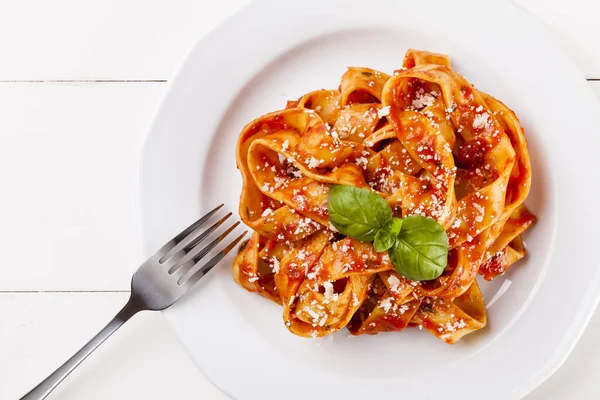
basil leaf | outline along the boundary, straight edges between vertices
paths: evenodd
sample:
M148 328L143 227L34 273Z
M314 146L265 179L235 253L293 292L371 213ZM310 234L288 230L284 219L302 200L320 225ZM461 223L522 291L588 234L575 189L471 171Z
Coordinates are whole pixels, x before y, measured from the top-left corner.
M382 197L368 190L352 186L344 185L333 185L330 189L328 200L328 206L329 220L340 233L346 236L363 241L373 241L377 232L387 224L392 218L392 211L386 200Z
M435 279L442 274L447 264L448 254L448 237L443 227L433 219L426 217L415 215L404 218L400 232L397 237L394 247L390 249L389 256L397 272L410 279L419 281Z
M377 233L374 240L374 248L376 252L381 252L389 249L394 246L397 236L400 232L402 224L402 219L397 218L393 218L380 230Z
M399 218L394 218L386 225L386 229L389 229L390 234L397 236L401 231L402 226L403 224L403 220Z
M385 251L393 247L396 241L396 236L390 234L382 229L378 231L375 237L374 242L374 248L376 252L380 252Z

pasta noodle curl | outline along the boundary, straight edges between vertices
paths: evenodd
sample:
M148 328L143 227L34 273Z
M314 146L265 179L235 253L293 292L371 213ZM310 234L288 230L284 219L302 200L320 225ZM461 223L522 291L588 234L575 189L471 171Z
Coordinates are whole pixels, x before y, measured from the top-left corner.
M531 184L531 170L524 132L515 114L502 102L476 89L451 67L448 56L410 49L405 55L403 67L390 75L368 68L351 67L344 73L338 90L316 90L288 103L286 109L267 114L249 123L241 132L237 145L237 165L244 179L239 209L242 219L254 232L250 240L242 247L233 264L233 277L238 284L283 306L283 321L292 333L306 337L323 337L345 327L354 335L404 330L408 326L420 326L448 343L456 343L462 336L486 326L486 310L476 278L478 272L485 280L493 280L526 254L521 235L536 219L524 206ZM339 235L329 222L327 202L331 184L344 184L373 190L386 199L397 218L417 214L431 217L445 228L450 242L448 265L441 276L431 281L411 281L396 272L386 252L376 253L372 244Z

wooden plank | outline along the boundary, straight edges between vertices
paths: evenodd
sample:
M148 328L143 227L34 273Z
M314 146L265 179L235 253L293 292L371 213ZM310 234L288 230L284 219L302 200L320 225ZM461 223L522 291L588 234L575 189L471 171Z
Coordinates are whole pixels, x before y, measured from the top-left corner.
M141 262L138 239L137 206L135 195L140 150L154 111L166 87L165 83L54 83L48 84L26 83L0 83L0 185L2 192L0 243L3 259L0 271L0 290L128 290L131 274Z
M210 399L228 399L205 379L187 355L160 313L145 312L136 316L111 337L64 381L48 399L65 400L146 399L150 400L199 398ZM126 293L32 293L28 294L0 293L0 399L16 399L23 395L74 353L105 325L128 299Z
M234 13L251 0L226 0L212 1L180 0L173 2L158 0L59 0L48 2L33 0L4 0L0 9L0 80L103 79L169 79L185 55L198 39L207 33L223 20Z
M231 0L209 1L185 0L166 2L159 0L56 0L48 3L35 0L4 0L0 17L0 80L106 79L163 80L171 77L185 55L197 40L251 0ZM597 44L600 33L598 2L586 0L516 0L546 23L581 66L588 78L600 78L600 48ZM507 20L507 30L511 24Z

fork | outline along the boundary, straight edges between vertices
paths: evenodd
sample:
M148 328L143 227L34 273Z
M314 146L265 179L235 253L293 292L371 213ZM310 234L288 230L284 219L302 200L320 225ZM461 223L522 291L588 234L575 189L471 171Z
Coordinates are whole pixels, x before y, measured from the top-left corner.
M164 310L176 302L216 265L237 245L247 232L245 231L203 265L199 262L241 223L237 221L205 247L199 245L233 214L229 213L201 233L199 228L224 206L221 204L195 222L162 247L138 268L132 277L130 298L126 304L104 328L66 362L29 392L20 400L39 400L45 398L84 360L101 344L134 315L141 311L150 310Z

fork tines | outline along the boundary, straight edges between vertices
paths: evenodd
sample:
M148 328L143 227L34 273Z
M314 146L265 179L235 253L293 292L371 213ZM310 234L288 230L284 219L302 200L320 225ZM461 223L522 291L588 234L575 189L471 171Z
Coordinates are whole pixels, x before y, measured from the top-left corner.
M171 275L176 273L179 277L177 283L187 287L191 287L207 273L233 249L241 240L248 231L245 231L214 256L206 263L195 270L202 259L208 254L238 226L241 222L236 222L230 226L221 234L204 247L199 245L208 237L232 215L231 211L208 228L203 231L199 228L223 207L223 203L221 205L212 210L188 227L162 248L169 248L160 259L159 264L165 264L169 268L168 273Z

